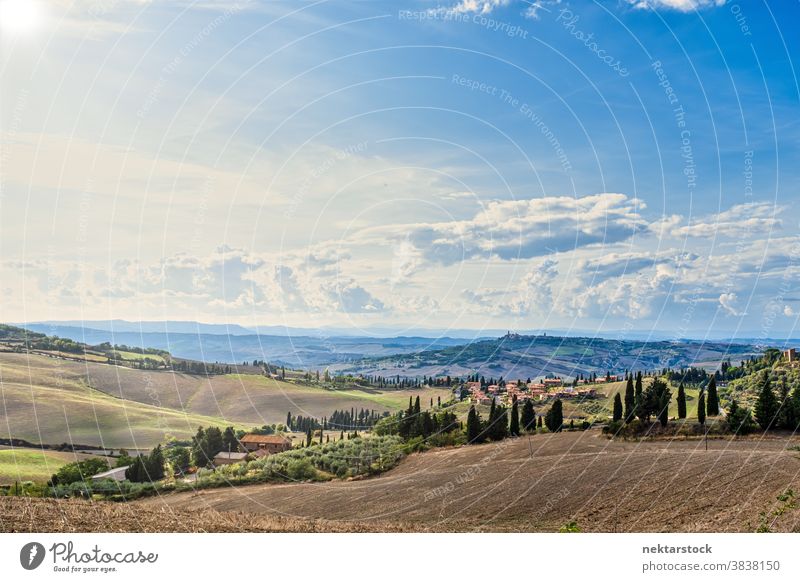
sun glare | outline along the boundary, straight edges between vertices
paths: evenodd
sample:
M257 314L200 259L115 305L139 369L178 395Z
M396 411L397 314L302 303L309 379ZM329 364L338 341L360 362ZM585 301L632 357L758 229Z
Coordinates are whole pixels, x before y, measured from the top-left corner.
M32 33L40 26L43 20L43 11L39 2L35 0L0 0L0 32L13 35L22 35Z

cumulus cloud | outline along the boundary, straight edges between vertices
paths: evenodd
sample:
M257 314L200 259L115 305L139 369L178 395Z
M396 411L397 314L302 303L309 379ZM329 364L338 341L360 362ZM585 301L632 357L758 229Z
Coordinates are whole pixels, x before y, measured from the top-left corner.
M330 281L325 283L321 288L327 302L334 306L337 311L350 314L359 313L375 313L384 311L385 307L382 301L373 296L353 279L348 279L343 281Z
M558 262L549 258L534 265L522 278L517 284L508 289L501 289L483 288L475 290L469 289L462 290L462 296L469 303L493 314L520 317L531 315L547 316L553 307L553 295L552 286L558 275Z
M750 234L769 232L781 227L782 221L775 216L785 209L766 202L758 202L736 205L725 211L716 214L703 217L686 226L677 226L678 217L670 217L665 223L672 226L671 235L681 237L732 237L743 238Z
M725 312L730 315L735 316L741 316L746 314L737 307L738 298L737 294L732 292L724 293L719 296L719 302Z
M655 306L662 306L667 297L673 292L677 274L673 268L663 268L667 265L659 265L654 269L637 273L634 277L620 278L610 278L590 285L578 284L564 293L564 304L560 309L574 317L588 317L600 319L615 317L638 319L650 316L655 312Z
M157 307L198 312L251 313L255 310L297 313L375 313L387 311L387 306L352 276L342 276L331 266L338 260L330 252L316 251L305 257L287 257L291 264L277 262L269 257L254 254L242 249L222 246L209 255L199 256L180 253L148 263L127 259L116 260L106 267L87 269L76 263L44 261L25 262L25 271L15 279L22 282L22 289L30 300L34 289L54 309L64 305L94 304L102 300L118 306L149 308ZM23 265L18 261L8 261L2 264L3 272Z
M682 12L687 12L724 5L727 0L627 0L630 4L639 9L661 9L674 10Z
M603 193L576 198L568 197L547 197L535 199L491 202L471 219L451 222L387 226L367 229L359 235L363 242L379 243L387 239L408 241L423 259L431 264L451 265L464 260L476 258L497 258L503 260L528 259L596 244L610 244L627 240L638 231L647 230L648 225L638 212L645 205L622 194Z
M620 253L613 252L589 259L579 259L577 269L583 279L588 282L598 282L633 274L645 269L663 265L669 265L678 266L697 259L697 255L670 250L658 253L647 251L640 251Z

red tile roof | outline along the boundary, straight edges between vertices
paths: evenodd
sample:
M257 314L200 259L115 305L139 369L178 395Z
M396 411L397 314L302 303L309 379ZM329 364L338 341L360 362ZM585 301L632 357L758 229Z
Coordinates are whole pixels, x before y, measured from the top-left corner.
M277 444L284 444L291 443L291 440L285 437L277 435L268 435L246 434L240 440L241 443L254 443Z

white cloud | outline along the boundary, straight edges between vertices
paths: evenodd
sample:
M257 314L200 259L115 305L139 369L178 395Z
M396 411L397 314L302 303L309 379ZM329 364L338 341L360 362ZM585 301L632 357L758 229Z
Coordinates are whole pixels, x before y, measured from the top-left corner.
M721 6L725 4L727 0L626 0L636 8L643 9L663 9L674 10L682 12L688 12L717 6Z
M558 275L558 262L549 258L534 265L522 278L519 283L508 289L481 288L476 290L468 289L462 290L462 295L469 303L493 314L517 317L522 317L531 315L548 316L553 307L553 295L552 286Z
M676 274L675 270L658 265L654 270L638 272L635 277L612 278L586 285L576 282L573 287L563 293L562 311L578 318L588 317L598 319L613 317L625 318L635 320L654 315L654 306L661 306L674 289Z
M782 221L775 216L785 209L766 202L756 202L736 205L727 210L714 215L703 217L686 226L677 226L678 217L671 217L666 220L666 224L672 226L671 235L679 237L730 237L743 238L755 233L767 233L781 227Z
M560 4L562 0L535 0L526 2L528 5L524 12L524 16L529 19L536 20L540 19L540 12L543 11L549 12L550 10L545 6L551 6L555 4Z
M470 220L422 224L394 225L363 230L357 237L363 243L381 243L387 239L408 241L425 260L432 264L450 265L473 258L498 258L504 260L524 259L572 250L590 245L615 243L629 239L636 231L647 231L648 225L638 212L645 205L622 194L604 193L577 198L565 197L549 197L525 200L491 202Z
M740 316L745 315L736 305L738 301L738 297L736 293L730 292L728 293L724 293L719 296L719 302L720 304L727 314L734 316Z
M666 264L679 265L697 258L697 254L683 253L673 250L656 253L649 251L639 251L620 253L612 252L596 257L578 260L577 270L582 278L587 282L597 283L608 279L621 277L634 274L642 270Z
M510 2L510 0L462 0L447 11L452 14L468 14L473 13L484 14L488 14L498 7L507 6Z

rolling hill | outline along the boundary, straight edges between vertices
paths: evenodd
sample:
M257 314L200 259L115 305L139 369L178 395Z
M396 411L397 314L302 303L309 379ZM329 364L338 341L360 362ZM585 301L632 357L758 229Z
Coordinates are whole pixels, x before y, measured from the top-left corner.
M222 333L223 326L213 327L199 327L197 331L189 332L186 325L169 328L169 331L160 331L152 325L145 326L142 331L133 331L129 325L116 330L89 328L90 322L85 325L45 324L28 324L25 328L38 333L53 335L92 345L108 343L166 350L176 357L209 362L239 363L256 359L300 369L323 369L332 363L347 363L365 358L416 352L424 349L463 345L471 340L453 338L401 337L383 338L328 335L322 331L314 335L258 335L240 328L233 333ZM216 333L208 333L210 328Z
M63 465L68 463L86 459L92 456L85 453L75 452L65 452L39 449L39 450L0 446L0 485L26 481L45 481Z
M146 402L127 400L96 388L91 379L92 370L99 367L112 371L130 371L142 386L147 386L146 373L104 364L80 363L35 355L0 353L0 391L3 421L0 425L0 438L20 438L36 443L75 443L93 445L103 448L146 448L164 440L168 434L187 439L200 426L222 426L226 424L222 419L166 407L152 399Z
M33 354L0 352L0 390L3 402L0 438L20 438L37 443L55 443L70 442L107 447L147 448L163 440L168 434L184 439L194 434L198 426L225 426L231 424L244 428L284 422L289 411L294 415L322 417L337 409L364 408L380 412L398 410L406 406L411 393L425 399L449 396L449 390L429 389L412 391L384 391L353 387L343 390L330 390L314 385L278 380L255 374L237 374L206 376L180 373L167 370L141 370L95 362L80 362Z
M510 334L496 339L478 341L465 345L426 350L411 354L363 359L351 365L337 365L334 369L351 373L374 374L388 376L433 376L440 375L463 376L477 373L487 377L534 378L549 374L570 378L580 374L596 373L604 376L607 371L620 373L626 370L659 370L664 368L701 367L716 368L721 361L729 358L734 361L761 353L760 349L750 345L722 342L705 342L689 340L652 342L596 338L562 337L542 335L532 336Z

